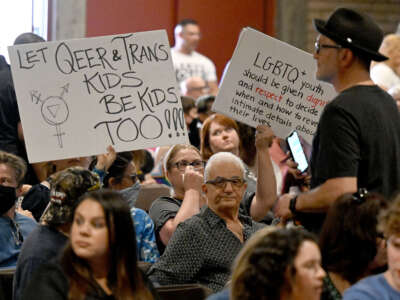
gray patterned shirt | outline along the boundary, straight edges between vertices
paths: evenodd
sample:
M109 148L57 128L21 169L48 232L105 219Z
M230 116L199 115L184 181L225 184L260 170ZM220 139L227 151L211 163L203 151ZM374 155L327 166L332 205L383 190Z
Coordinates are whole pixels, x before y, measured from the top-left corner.
M240 241L226 226L226 222L216 214L208 207L204 207L200 213L179 224L159 262L153 265L148 273L151 280L157 282L162 285L190 283L199 283L210 288L215 291L221 290L229 279L231 267L233 261L241 249L243 245ZM248 217L239 214L239 218L243 226L243 231L244 241L248 240L253 233L265 225L253 221Z

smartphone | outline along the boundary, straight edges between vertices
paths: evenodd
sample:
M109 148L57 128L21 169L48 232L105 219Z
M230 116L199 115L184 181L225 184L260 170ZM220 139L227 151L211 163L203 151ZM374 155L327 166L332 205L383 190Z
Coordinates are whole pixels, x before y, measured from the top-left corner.
M298 165L297 169L302 172L306 171L309 165L305 154L303 149L298 135L296 131L293 131L286 139L287 143L293 159Z

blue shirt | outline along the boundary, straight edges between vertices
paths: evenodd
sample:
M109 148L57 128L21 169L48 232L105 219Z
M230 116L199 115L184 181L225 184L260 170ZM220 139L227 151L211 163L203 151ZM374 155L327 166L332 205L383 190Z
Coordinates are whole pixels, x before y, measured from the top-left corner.
M25 240L31 231L36 228L37 224L34 220L16 212L13 220L7 216L0 216L0 268L6 268L15 267L17 262L18 256L19 255L23 240Z
M377 274L379 275L370 276L362 280L353 286L346 290L343 296L343 300L391 300L400 299L400 292L394 289L387 281L383 274Z
M227 288L217 293L215 293L211 295L206 299L208 300L229 300L230 298L230 288Z
M133 207L131 209L131 213L135 228L137 246L138 260L148 262L155 263L159 258L159 252L157 248L155 237L154 228L154 224L148 215L144 210Z

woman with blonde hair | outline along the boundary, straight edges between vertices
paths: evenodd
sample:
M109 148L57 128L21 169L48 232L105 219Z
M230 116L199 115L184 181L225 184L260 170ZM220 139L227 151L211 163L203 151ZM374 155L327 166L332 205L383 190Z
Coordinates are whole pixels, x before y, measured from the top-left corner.
M390 34L386 35L380 47L379 52L388 57L389 59L383 62L377 63L372 61L370 74L372 80L383 89L388 90L397 85L400 85L400 35L396 34Z

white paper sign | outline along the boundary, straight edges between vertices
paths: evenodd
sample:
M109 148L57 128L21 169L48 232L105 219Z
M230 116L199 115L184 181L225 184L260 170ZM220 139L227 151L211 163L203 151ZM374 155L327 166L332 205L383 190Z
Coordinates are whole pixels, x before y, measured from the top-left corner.
M283 42L250 28L244 28L241 33L239 40L215 101L212 110L229 116L236 120L253 127L259 124L266 124L270 126L278 137L284 138L293 130L297 130L310 145L316 130L320 115L325 105L335 97L336 93L331 85L322 82L315 79L316 65L312 55Z
M28 155L29 162L35 162L93 155L104 153L108 145L113 145L117 152L180 143L188 143L188 137L184 120L179 91L175 78L167 35L164 30L73 40L22 45L9 47L12 72Z

